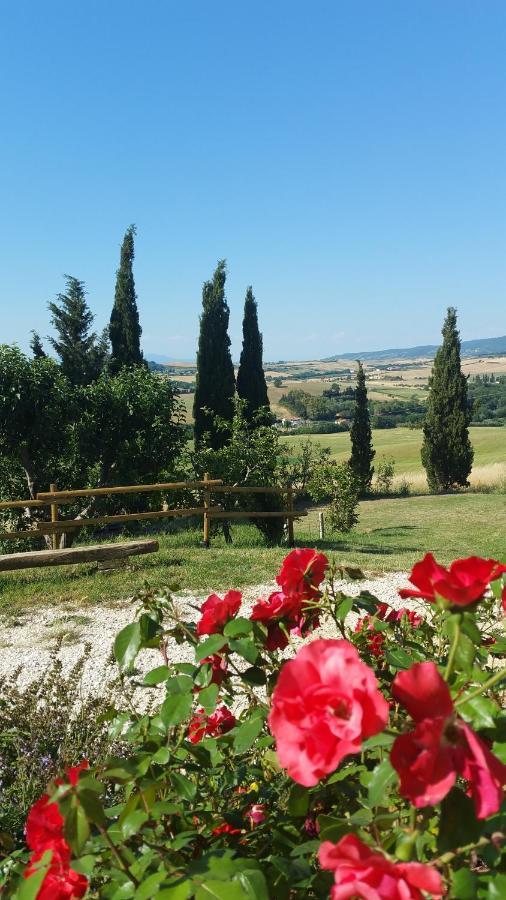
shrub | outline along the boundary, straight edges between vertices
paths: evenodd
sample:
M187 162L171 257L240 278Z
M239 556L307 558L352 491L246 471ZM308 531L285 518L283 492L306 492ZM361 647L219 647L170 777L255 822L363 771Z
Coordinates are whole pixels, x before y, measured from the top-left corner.
M383 455L378 462L376 470L376 491L380 494L388 494L391 492L393 480L395 473L395 462L393 457L387 457Z
M330 502L328 512L328 520L330 531L348 533L358 522L357 510L363 482L353 471L349 463L345 462L340 464L331 461L325 465L321 465L313 473L308 484L308 489L311 496L315 501L319 502L330 495Z
M50 780L67 766L77 763L85 755L98 764L102 761L111 748L107 725L100 721L100 716L111 705L107 690L100 698L90 696L83 700L81 690L81 678L88 651L79 658L68 673L64 674L55 650L52 662L42 675L22 689L17 685L19 672L0 678L0 833L10 836L15 845L22 841L23 830L28 810Z
M196 625L182 619L169 595L140 594L138 617L115 638L115 654L125 682L140 684L133 665L142 648L162 645L161 663L141 680L146 691L164 691L155 712L110 713L115 734L123 728L127 748L88 770L87 762L67 770L32 807L27 822L27 853L10 856L4 864L3 897L83 897L89 883L91 897L173 900L289 900L333 897L421 900L425 897L481 898L505 896L503 787L506 780L504 721L499 685L505 674L506 641L490 627L500 613L501 583L506 567L493 560L458 560L447 571L429 553L411 572L412 589L401 591L401 597L417 598L423 610L390 609L367 592L350 597L336 588L335 578L362 574L334 566L315 550L297 549L287 556L277 577L278 590L255 604L250 617L243 616L241 594L210 595ZM292 660L279 655L300 635L308 636L323 618L333 623L339 639L317 639L291 647ZM194 645L195 663L172 663L166 644L168 637ZM362 616L353 629L347 625L347 615L352 611Z

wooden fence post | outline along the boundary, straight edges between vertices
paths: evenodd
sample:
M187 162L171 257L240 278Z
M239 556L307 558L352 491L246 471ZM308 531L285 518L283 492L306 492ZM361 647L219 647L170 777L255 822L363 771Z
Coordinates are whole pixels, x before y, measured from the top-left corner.
M203 542L205 547L210 547L210 517L207 511L211 504L211 493L209 489L205 487L203 495L203 504L204 508L203 521ZM209 481L209 474L207 471L204 475L204 482Z
M325 532L324 515L323 511L318 512L319 526L319 537L320 541L323 541L325 537Z
M291 548L294 544L294 520L292 515L287 516L288 544ZM286 498L287 512L292 514L294 509L293 502L293 489L291 485L287 486Z
M52 503L50 507L51 517L51 522L54 523L58 521L58 503ZM53 550L57 550L59 538L56 532L52 534L52 546ZM50 483L50 492L54 494L57 490L57 485L54 483Z

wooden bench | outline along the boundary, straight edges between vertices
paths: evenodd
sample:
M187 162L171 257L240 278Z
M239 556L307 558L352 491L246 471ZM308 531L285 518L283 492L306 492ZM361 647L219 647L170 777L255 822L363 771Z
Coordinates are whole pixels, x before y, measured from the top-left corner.
M126 562L130 556L146 554L159 551L159 543L155 540L141 540L122 543L92 545L58 550L42 550L0 555L0 571L10 571L23 569L77 564L97 561L101 563L110 563L110 567L114 568L119 563Z

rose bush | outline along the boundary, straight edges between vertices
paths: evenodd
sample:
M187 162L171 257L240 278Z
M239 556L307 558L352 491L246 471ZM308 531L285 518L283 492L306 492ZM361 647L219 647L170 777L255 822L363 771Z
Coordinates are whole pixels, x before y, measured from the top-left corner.
M55 781L29 812L26 829L27 850L13 853L1 862L2 896L22 900L92 897L143 900L294 900L300 898L398 900L498 898L506 896L505 849L506 719L501 691L506 676L504 622L506 567L496 560L460 559L446 570L429 555L410 573L414 588L400 595L415 598L417 609L391 609L364 590L352 597L338 590L338 578L361 578L361 572L338 567L312 549L299 549L288 554L277 578L278 590L256 602L249 617L238 591L208 597L196 625L183 619L170 594L141 593L137 618L116 637L115 649L125 701L107 712L112 737L121 736L129 751L88 769L86 762ZM142 677L134 664L142 648L161 648L160 664ZM183 663L170 660L170 640L193 646L194 661ZM313 633L320 623L337 637L325 638ZM140 690L153 695L151 704L135 702Z

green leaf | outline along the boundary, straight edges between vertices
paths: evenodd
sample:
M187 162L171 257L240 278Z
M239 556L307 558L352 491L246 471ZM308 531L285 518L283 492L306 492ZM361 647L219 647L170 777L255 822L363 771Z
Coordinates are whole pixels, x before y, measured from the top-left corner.
M249 719L244 723L234 729L234 748L237 753L242 753L250 749L258 736L262 732L264 721L263 716L258 715Z
M192 678L183 674L182 674L169 678L166 683L166 688L167 694L183 694L192 693L194 685Z
M16 892L15 900L36 900L43 882L48 870L52 855L50 850L44 852L42 858L35 865L37 870L28 878L22 880Z
M477 878L476 874L471 872L468 868L462 868L452 873L451 884L451 890L450 897L456 900L474 900L477 896Z
M476 652L474 642L465 634L461 633L458 643L455 658L455 666L460 669L468 673L472 668Z
M76 804L71 807L65 818L64 833L67 842L76 855L80 855L83 848L90 833L90 828L86 814L83 807Z
M250 663L254 664L258 657L258 651L254 642L250 639L246 638L242 638L242 639L230 641L230 650L235 653L236 653Z
M91 879L96 863L97 865L98 859L93 854L89 854L76 859L72 860L72 869L85 876L89 879Z
M127 840L135 834L137 834L144 824L148 819L148 814L143 810L135 810L125 817L121 824L121 831L123 839Z
M188 900L193 896L194 890L193 882L186 879L185 881L172 887L165 888L156 894L156 900Z
M141 642L141 636L139 622L133 622L121 630L117 635L114 642L114 654L119 666L122 670L130 667L134 661L140 648Z
M479 897L485 900L503 900L506 895L506 875L498 873L495 873L489 881L487 878L487 892L485 893L480 889ZM480 879L480 888L482 882L485 879Z
M135 900L152 900L152 898L160 898L160 892L156 889L166 880L167 872L163 869L148 876L137 889L134 895Z
M373 771L368 787L368 801L370 806L384 805L383 801L388 793L397 776L388 759L384 759Z
M466 611L462 616L461 627L462 632L467 635L476 646L480 646L482 641L482 636L476 624L474 615Z
M143 680L143 685L148 686L153 686L167 680L170 676L170 672L169 668L165 665L161 665L146 674Z
M393 668L399 670L403 670L409 668L413 662L412 658L401 648L397 648L393 650L387 649L385 652L385 656L388 664Z
M79 790L79 801L83 808L88 819L92 822L99 825L105 825L106 821L104 810L100 801L99 797L95 791L87 790Z
M216 706L216 703L219 691L219 685L212 683L206 688L199 692L198 699L205 711L208 715L212 714Z
M197 662L208 656L210 656L222 649L227 643L227 638L220 634L213 634L201 643L198 644L195 649L195 656Z
M170 752L167 747L161 746L154 754L152 758L152 762L159 765L165 765L169 762L170 758Z
M366 740L362 744L362 748L365 750L369 750L380 747L388 747L392 745L395 739L395 735L379 734Z
M320 829L319 834L320 841L328 840L336 842L342 837L350 831L349 823L345 819L333 817L326 815L320 815L317 820Z
M162 721L166 728L179 724L185 720L189 715L191 711L193 703L193 698L191 694L174 694L168 696L161 706L159 714Z
M224 635L231 638L234 638L238 636L245 636L251 633L253 629L253 625L251 621L243 617L239 617L231 620L225 625L224 631Z
M288 811L291 816L298 817L305 817L307 814L309 806L309 795L308 790L301 785L294 783L291 788L288 800Z
M241 673L241 679L247 684L255 686L260 686L266 684L266 674L262 668L258 666L252 666Z
M174 788L180 796L188 800L193 800L196 794L196 785L183 775L172 771L170 777Z
M453 788L441 803L441 813L439 823L439 830L437 842L438 853L443 853L479 840L482 830L482 826L476 818L473 801L469 798L458 788Z
M337 620L343 623L347 616L350 612L354 604L354 597L346 597L336 608L334 614Z
M477 696L468 701L459 703L459 712L465 720L473 725L476 730L484 728L493 728L495 724L495 719L500 713L500 711L495 703L486 697L482 696Z

